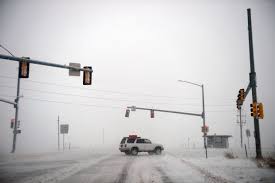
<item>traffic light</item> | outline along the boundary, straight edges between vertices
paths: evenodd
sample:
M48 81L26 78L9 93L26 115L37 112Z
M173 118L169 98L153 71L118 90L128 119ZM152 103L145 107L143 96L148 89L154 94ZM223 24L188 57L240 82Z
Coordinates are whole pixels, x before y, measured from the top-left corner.
M201 132L204 133L208 133L209 131L209 127L205 125L206 126L202 126L201 128Z
M126 109L125 117L129 117L130 111L129 109Z
M245 93L244 89L240 89L239 92L238 97L238 101L239 99L242 103L244 101L244 97Z
M14 128L14 121L11 121L10 126L10 128Z
M256 117L257 117L257 104L255 101L252 105L251 103L250 106L251 116Z
M83 85L91 85L92 81L92 71L91 72L89 71L84 71L83 76ZM82 68L92 70L92 69L93 68L89 66L85 66Z
M263 104L262 103L258 103L257 108L257 114L259 119L263 119L264 117L264 113Z
M150 117L153 118L154 118L154 110L151 109L150 112Z
M19 78L29 78L29 62L25 61L20 61L19 64ZM30 59L29 57L23 57L21 58L25 60Z

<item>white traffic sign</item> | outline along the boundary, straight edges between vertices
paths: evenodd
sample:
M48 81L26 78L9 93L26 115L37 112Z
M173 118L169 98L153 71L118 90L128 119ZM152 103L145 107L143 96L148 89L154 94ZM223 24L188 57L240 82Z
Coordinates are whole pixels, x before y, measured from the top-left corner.
M60 133L63 134L68 134L69 126L68 124L61 124L60 127Z
M69 76L80 76L80 70L73 69L69 69ZM69 66L79 68L81 67L81 64L79 63L69 63Z

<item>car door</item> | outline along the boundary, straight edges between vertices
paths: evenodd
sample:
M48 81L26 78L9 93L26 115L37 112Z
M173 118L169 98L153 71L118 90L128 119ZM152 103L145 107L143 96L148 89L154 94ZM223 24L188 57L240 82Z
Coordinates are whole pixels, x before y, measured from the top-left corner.
M144 139L138 138L136 141L136 143L140 151L144 151L145 149L144 143Z
M144 147L145 151L153 151L154 150L152 144L152 142L150 140L146 139L144 139Z

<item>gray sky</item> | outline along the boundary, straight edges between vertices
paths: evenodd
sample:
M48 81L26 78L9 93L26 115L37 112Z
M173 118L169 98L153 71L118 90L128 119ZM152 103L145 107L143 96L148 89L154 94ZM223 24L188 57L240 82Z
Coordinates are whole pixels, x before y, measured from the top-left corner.
M150 119L148 112L141 111L131 112L129 119L124 117L126 106L131 105L189 112L201 113L201 88L176 81L180 79L205 84L206 122L210 127L210 134L232 134L231 145L239 145L239 128L236 122L236 100L239 88L247 88L249 80L249 56L246 8L252 8L252 14L254 49L258 86L258 101L264 103L265 117L260 123L262 142L262 147L271 147L275 138L273 130L275 122L272 113L275 108L275 102L272 72L274 71L275 45L275 1L240 1L233 3L229 1L88 1L30 1L0 0L0 44L5 45L15 56L28 56L34 59L64 64L71 62L79 62L83 66L88 65L93 67L93 86L82 86L82 77L69 77L67 70L34 65L30 69L30 79L21 79L21 93L19 117L22 133L18 136L17 151L51 150L57 147L57 116L60 115L61 123L70 123L70 131L66 141L71 143L73 147L92 147L102 144L102 132L104 127L105 137L105 145L116 147L123 136L134 133L165 145L176 147L187 143L188 136L196 146L202 146L201 118L174 114L155 113L155 119ZM0 60L0 97L13 100L16 93L17 62ZM9 127L10 119L14 117L14 108L10 105L0 102L0 153L10 152L12 140L12 132ZM250 116L249 108L252 98L250 93L244 105L246 112L246 124L244 129L254 130L253 120ZM8 54L1 49L0 54ZM254 145L254 139L250 142Z

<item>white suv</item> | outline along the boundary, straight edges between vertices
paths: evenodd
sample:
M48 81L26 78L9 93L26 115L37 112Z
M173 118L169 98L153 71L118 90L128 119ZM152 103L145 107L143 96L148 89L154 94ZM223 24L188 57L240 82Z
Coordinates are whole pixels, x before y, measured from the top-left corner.
M157 144L153 143L149 140L144 138L137 137L136 135L129 135L129 137L123 137L120 143L119 150L127 155L131 154L132 155L137 155L139 151L140 152L148 152L150 155L155 154L160 155L162 151L163 150L164 150L163 146L161 144Z

